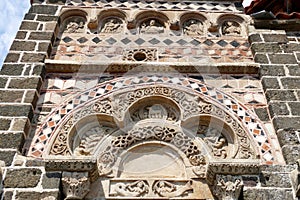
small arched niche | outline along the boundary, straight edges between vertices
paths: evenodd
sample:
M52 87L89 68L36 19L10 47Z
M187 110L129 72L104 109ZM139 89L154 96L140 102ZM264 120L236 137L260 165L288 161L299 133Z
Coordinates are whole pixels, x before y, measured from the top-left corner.
M145 11L138 14L135 19L136 19L136 23L138 28L138 32L141 34L161 34L166 32L167 24L169 21L168 17L162 13L158 12L150 11Z
M167 178L186 178L186 172L184 160L178 151L167 144L155 141L149 141L134 146L130 148L120 156L120 159L117 176L119 178L158 178L162 177Z
M91 32L94 32L102 34L114 34L121 33L124 31L125 23L127 17L125 13L123 11L116 9L110 9L108 10L103 11L98 15L98 19L99 23L97 29L98 30L91 30Z
M198 13L192 12L188 13L184 13L180 18L180 25L182 28L183 35L184 34L190 36L206 36L207 34L207 18L202 15Z
M60 28L60 34L66 33L68 34L81 33L85 33L86 29L87 15L87 13L81 10L68 10L64 12L63 12L60 17L62 22Z
M219 31L221 35L226 36L246 36L246 33L245 22L243 18L239 16L235 15L222 15L218 18L217 23L218 25L219 23Z

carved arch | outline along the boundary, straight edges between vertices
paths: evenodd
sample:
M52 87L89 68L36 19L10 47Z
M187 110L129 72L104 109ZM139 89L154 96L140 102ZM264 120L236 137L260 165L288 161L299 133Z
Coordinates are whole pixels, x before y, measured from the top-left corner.
M191 36L206 36L207 34L207 30L209 26L207 18L203 15L196 12L187 12L189 13L185 13L180 16L180 26L184 34Z
M102 33L119 33L124 31L126 20L128 17L126 13L121 10L117 9L106 9L108 10L101 11L98 16L97 18L98 22L97 28L97 32Z
M217 20L217 24L219 24L219 31L221 35L236 36L241 36L246 37L246 26L245 19L239 16L230 14L223 14L222 16L221 14Z
M74 10L68 10L64 12L60 15L61 23L60 30L60 34L63 34L63 32L70 33L84 33L86 29L86 25L87 19L88 14L84 11L82 10L76 9Z

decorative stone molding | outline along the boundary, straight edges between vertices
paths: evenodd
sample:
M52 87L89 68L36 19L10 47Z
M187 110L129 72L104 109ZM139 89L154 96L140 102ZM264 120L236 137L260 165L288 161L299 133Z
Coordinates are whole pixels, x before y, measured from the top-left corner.
M216 183L214 187L214 193L219 199L220 200L238 200L241 190L243 186L242 179L240 176L222 175L217 175L217 178Z
M82 199L87 195L90 190L90 182L89 177L87 172L81 172L83 173L75 172L63 172L62 179L62 181L63 191L66 197L65 199Z

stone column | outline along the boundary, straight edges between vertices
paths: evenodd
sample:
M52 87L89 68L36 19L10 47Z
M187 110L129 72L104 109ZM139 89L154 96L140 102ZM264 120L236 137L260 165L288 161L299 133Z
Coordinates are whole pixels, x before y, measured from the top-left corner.
M70 199L82 199L87 195L90 190L90 181L88 176L88 172L64 172L62 176L62 181L63 191L66 197L65 196L65 200Z
M242 179L240 176L222 175L217 175L216 177L217 179L214 188L214 193L218 198L220 200L236 200L239 198L242 187L243 186Z

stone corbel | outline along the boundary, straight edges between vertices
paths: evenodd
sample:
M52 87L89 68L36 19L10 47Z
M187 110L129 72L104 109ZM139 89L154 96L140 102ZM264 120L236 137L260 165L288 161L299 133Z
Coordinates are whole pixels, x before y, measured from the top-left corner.
M132 29L136 28L136 20L132 18L128 18L130 19L127 19L127 27L128 29Z
M90 190L90 180L88 174L88 172L63 172L62 177L62 181L63 191L65 195L65 200L70 199L82 199L87 195Z
M296 197L300 197L300 158L297 162L297 169L293 170L291 173L292 184L295 194Z
M240 195L243 184L241 176L221 175L217 175L216 183L215 184L213 190L214 190L214 194L218 197L219 200L238 200L238 199Z
M172 30L176 30L176 31L180 30L179 20L177 19L170 22L170 29Z

